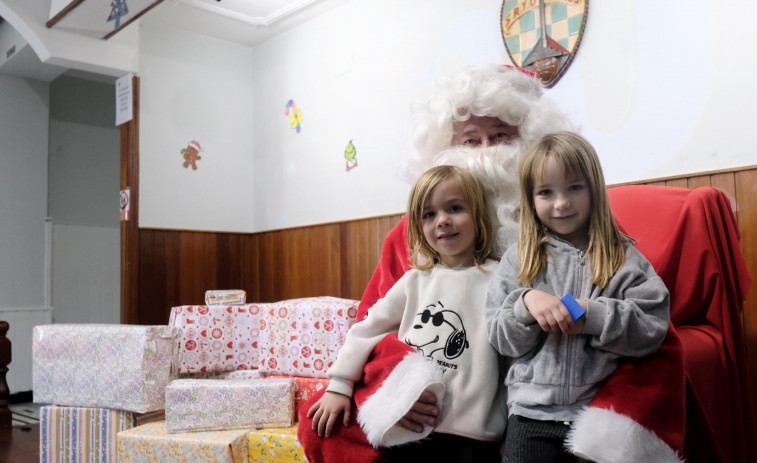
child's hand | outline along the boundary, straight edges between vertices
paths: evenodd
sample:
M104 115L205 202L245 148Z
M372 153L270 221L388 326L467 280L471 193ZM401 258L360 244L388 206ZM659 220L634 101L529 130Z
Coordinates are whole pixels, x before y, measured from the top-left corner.
M328 391L308 410L307 417L313 419L312 429L317 432L318 436L329 437L334 426L340 414L344 413L343 423L346 428L349 424L351 409L351 399L344 395Z
M586 320L586 315L583 315L574 322L573 328L569 330L568 334L581 334L585 326ZM577 301L585 311L588 311L588 302L585 300L577 300Z
M564 334L568 334L574 329L575 325L567 309L560 299L543 291L537 290L530 290L524 295L523 300L528 310L540 326L544 332L554 331L558 329Z

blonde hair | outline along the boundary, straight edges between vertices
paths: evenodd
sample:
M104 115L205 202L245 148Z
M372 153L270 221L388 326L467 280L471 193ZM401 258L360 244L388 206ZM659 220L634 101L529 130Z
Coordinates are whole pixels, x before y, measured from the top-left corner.
M521 203L519 240L517 251L521 269L517 280L522 284L531 285L541 269L547 265L548 253L546 244L548 233L547 227L542 224L536 213L534 205L534 186L542 177L547 160L553 159L562 167L565 177L583 179L588 185L591 201L591 210L589 220L589 244L584 258L588 259L592 273L592 282L600 287L605 287L613 275L618 271L625 261L624 241L632 241L619 230L611 210L601 165L596 152L589 142L579 135L571 132L559 132L543 136L529 147L520 163Z
M495 238L487 198L480 182L468 171L460 167L444 165L431 168L421 175L412 188L408 202L408 245L412 267L422 270L429 270L441 261L441 255L433 249L426 239L423 232L423 213L427 200L438 185L448 180L454 180L461 189L464 197L470 207L476 233L473 255L475 266L480 267L486 260L492 256ZM427 258L425 262L420 262L420 255Z

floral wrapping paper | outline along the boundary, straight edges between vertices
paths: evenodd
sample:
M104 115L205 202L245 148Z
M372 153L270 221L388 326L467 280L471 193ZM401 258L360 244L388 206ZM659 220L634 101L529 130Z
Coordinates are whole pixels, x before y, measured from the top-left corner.
M255 368L259 361L259 349L258 342L261 313L265 304L245 304L241 305L211 306L204 305L196 306L180 306L172 308L168 324L181 329L177 365L178 374L187 373L241 370Z
M307 462L303 449L297 438L297 424L290 427L273 429L268 428L251 431L247 437L248 439L249 463L282 463Z
M266 312L260 323L260 371L267 374L325 378L327 370L335 360L338 349L343 345L347 331L354 324L359 301L325 296L289 300L267 304L265 308Z
M236 371L214 372L182 373L178 375L178 379L242 379L246 380L257 379L262 379L266 377L258 370L234 370Z
M272 427L289 427L294 421L294 391L296 387L293 379L283 379L233 380L195 379L179 379L171 382L166 389L166 428L169 433Z
M250 429L172 434L167 433L165 421L158 421L119 432L117 436L117 447L118 463L248 463L247 435Z
M163 419L162 412L153 412L146 414L139 414L127 411L102 408L43 406L40 410L40 463L116 463L116 451L117 433L151 421Z
M55 324L35 326L33 330L33 362L32 373L34 402L39 403L71 406L108 408L142 413L164 409L165 389L172 377L172 361L179 330L166 326L113 325L98 324Z
M299 409L317 392L324 389L328 386L329 380L324 378L291 377L272 375L267 378L290 378L294 380L296 385L296 390L294 398L295 412L295 419L299 414Z

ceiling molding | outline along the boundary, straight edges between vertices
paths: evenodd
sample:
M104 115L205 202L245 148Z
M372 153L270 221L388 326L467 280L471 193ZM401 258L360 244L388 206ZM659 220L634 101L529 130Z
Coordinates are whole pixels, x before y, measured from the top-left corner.
M320 0L295 0L276 10L265 16L252 16L220 6L206 3L199 0L177 0L177 3L188 5L214 14L246 23L251 25L267 27L280 20Z

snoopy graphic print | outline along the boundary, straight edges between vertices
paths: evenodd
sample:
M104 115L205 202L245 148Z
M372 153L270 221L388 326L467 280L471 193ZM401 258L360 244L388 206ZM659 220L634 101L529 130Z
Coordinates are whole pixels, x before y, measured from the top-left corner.
M441 300L435 303L427 305L425 309L416 314L416 321L405 338L404 342L434 361L445 370L458 368L456 362L451 362L461 356L465 350L470 347L462 319L456 311L445 308Z

